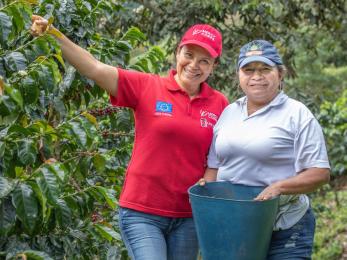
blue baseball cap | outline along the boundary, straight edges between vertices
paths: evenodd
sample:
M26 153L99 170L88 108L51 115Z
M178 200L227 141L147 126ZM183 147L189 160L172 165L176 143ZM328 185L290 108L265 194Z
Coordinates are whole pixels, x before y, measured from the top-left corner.
M284 65L276 47L274 45L267 41L263 40L255 40L253 41L248 43L243 46L240 50L240 52L238 60L238 69L243 67L249 63L254 62L262 62L270 66L280 65Z

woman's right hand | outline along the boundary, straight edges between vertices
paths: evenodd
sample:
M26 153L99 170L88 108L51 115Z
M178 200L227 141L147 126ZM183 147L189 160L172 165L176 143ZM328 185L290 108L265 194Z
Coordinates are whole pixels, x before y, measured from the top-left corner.
M216 178L218 170L217 168L211 168L207 167L204 174L203 178L200 178L198 182L197 181L197 185L202 186L203 186L208 182L212 182L216 181Z
M45 31L46 33L47 28L49 25L48 20L40 16L36 15L32 15L32 21L31 30L31 34L36 37L42 35Z
M86 50L74 43L70 40L62 33L51 24L51 21L44 18L38 15L32 15L32 19L31 34L36 37L47 33L55 37L59 42L62 53L64 58L81 74L92 80L99 86L115 97L117 96L118 80L118 70L113 66L108 65L101 62L97 60Z
M203 186L206 184L206 180L203 178L199 179L200 180L196 183L198 184L196 185Z

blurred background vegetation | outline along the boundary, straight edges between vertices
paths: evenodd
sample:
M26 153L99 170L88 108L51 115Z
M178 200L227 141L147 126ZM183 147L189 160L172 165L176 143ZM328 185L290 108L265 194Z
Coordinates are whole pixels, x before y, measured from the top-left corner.
M317 217L317 230L313 259L346 259L347 247L346 207L347 127L347 1L254 0L237 1L181 0L176 1L166 0L117 1L113 0L0 0L0 225L0 259L128 259L118 232L117 200L123 180L123 175L131 151L133 138L133 118L128 110L111 108L108 103L108 96L89 80L81 76L68 64L63 61L59 46L51 36L46 35L33 39L29 32L31 13L43 15L76 43L86 48L103 62L125 68L164 74L174 63L174 52L181 35L191 25L197 23L210 23L223 33L223 54L217 69L209 81L210 85L224 92L231 102L241 95L237 90L238 83L235 74L238 51L243 44L254 39L267 39L278 47L288 69L285 91L288 95L301 101L312 110L322 125L325 135L332 167L332 182L311 196Z

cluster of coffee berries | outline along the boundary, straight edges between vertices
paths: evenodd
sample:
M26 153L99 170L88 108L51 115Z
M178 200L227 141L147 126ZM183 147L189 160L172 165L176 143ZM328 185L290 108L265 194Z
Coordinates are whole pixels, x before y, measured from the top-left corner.
M103 138L106 138L110 136L110 131L104 130L106 131L102 131L102 133L101 133Z
M110 107L103 108L93 109L88 111L88 113L94 116L103 116L111 114L119 111L119 109L120 108L116 107L108 106Z
M113 137L128 136L133 136L133 133L129 133L122 131L117 131L119 132L105 130L101 132L101 134L103 137L104 138L110 137L115 138Z
M104 221L103 220L102 216L97 212L93 212L92 216L91 214L91 219L93 223L100 222Z

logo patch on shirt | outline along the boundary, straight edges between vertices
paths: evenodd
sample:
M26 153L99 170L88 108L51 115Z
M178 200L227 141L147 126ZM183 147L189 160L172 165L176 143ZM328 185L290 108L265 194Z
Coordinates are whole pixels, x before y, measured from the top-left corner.
M160 101L156 101L156 103L155 114L157 115L172 116L173 109L173 105L171 103Z
M201 127L208 128L213 128L216 123L218 119L218 116L215 114L211 112L204 110L200 110L200 121Z

